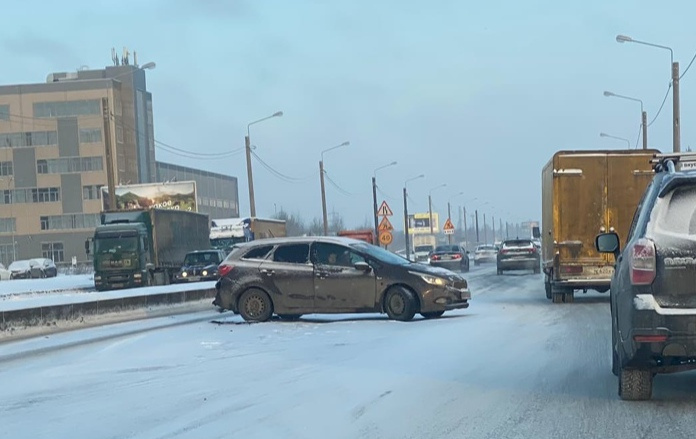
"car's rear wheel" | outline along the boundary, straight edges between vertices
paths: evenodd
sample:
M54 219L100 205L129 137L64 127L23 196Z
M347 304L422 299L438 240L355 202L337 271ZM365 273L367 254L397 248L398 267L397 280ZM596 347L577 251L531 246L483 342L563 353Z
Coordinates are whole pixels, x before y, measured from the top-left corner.
M252 322L263 322L269 320L273 313L273 307L271 299L265 291L257 288L250 288L241 294L238 304L238 309L240 314L245 321Z
M652 394L653 374L650 370L636 369L626 369L622 368L620 371L619 380L619 387L618 391L621 399L633 401L647 400L651 399Z
M282 320L286 320L291 321L297 320L301 318L302 314L278 314L278 315Z
M414 317L418 307L418 303L414 293L410 290L402 286L393 286L386 293L384 301L384 309L390 319L401 321L409 321Z
M446 311L438 311L434 312L421 312L421 315L426 319L433 319L441 317L444 313Z

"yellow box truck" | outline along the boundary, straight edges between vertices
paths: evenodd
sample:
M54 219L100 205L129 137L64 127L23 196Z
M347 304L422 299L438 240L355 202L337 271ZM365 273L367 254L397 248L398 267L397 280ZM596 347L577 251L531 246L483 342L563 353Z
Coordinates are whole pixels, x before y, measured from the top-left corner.
M585 292L591 289L601 292L608 291L613 270L613 259L596 251L594 241L597 234L603 230L614 230L621 236L623 249L639 201L653 176L650 160L658 150L606 150L562 151L556 152L542 170L542 266L545 277L546 297L556 303L573 302L576 289Z

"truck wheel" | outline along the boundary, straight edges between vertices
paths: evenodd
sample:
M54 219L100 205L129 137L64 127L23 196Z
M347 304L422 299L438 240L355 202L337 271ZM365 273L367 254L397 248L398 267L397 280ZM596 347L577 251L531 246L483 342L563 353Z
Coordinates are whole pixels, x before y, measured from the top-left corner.
M552 296L552 303L557 304L563 303L564 294L560 293L553 293Z
M402 286L393 286L386 293L384 301L384 309L390 319L401 321L409 321L414 317L418 307L418 302L413 292Z
M651 399L652 393L653 375L650 370L632 369L623 369L622 367L619 377L619 386L618 391L619 395L622 400L638 401Z
M273 313L273 306L270 298L266 292L257 288L249 288L240 296L238 304L238 310L243 319L248 322L264 322L269 320Z
M548 299L552 299L552 289L550 281L548 275L547 277L546 275L544 284L545 288L546 298Z
M421 315L426 319L435 319L441 317L444 313L444 311L438 311L434 312L421 312Z
M563 294L563 302L566 303L574 303L574 292L569 292L571 293L567 293Z

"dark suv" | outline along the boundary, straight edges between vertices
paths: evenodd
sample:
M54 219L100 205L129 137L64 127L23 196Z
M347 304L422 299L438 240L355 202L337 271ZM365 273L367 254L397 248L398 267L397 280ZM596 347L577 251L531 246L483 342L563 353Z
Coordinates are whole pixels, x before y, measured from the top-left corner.
M176 276L176 282L181 283L186 282L209 281L218 279L218 265L225 259L226 255L223 250L215 249L213 250L202 250L190 252L186 254L182 266Z
M391 319L409 321L419 312L424 318L438 318L447 310L468 308L471 295L466 280L451 271L412 262L380 247L354 239L338 237L304 237L300 238L276 238L253 241L233 251L219 267L220 279L216 285L217 294L213 304L240 314L247 321L259 322L269 320L274 313L285 319L295 319L310 313L386 313Z
M696 172L683 172L674 170L680 161L696 161L696 154L666 154L657 156L654 160L656 174L637 207L624 249L620 249L620 237L614 232L599 234L596 239L596 247L601 252L615 254L616 264L610 287L612 330L613 373L619 377L618 395L624 400L645 400L651 398L654 374L696 369Z

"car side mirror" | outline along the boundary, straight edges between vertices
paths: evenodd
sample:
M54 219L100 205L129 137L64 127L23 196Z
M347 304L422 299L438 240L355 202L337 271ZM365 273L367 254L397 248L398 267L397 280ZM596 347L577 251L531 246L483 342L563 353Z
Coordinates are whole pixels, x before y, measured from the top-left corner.
M88 256L90 254L90 250L91 244L89 239L85 241L85 251Z
M595 246L598 252L603 253L611 253L618 257L620 250L620 242L618 234L614 232L608 233L603 233L596 236L595 242Z
M355 263L354 266L355 269L360 271L369 272L371 271L371 269L370 265L366 262L361 261Z

